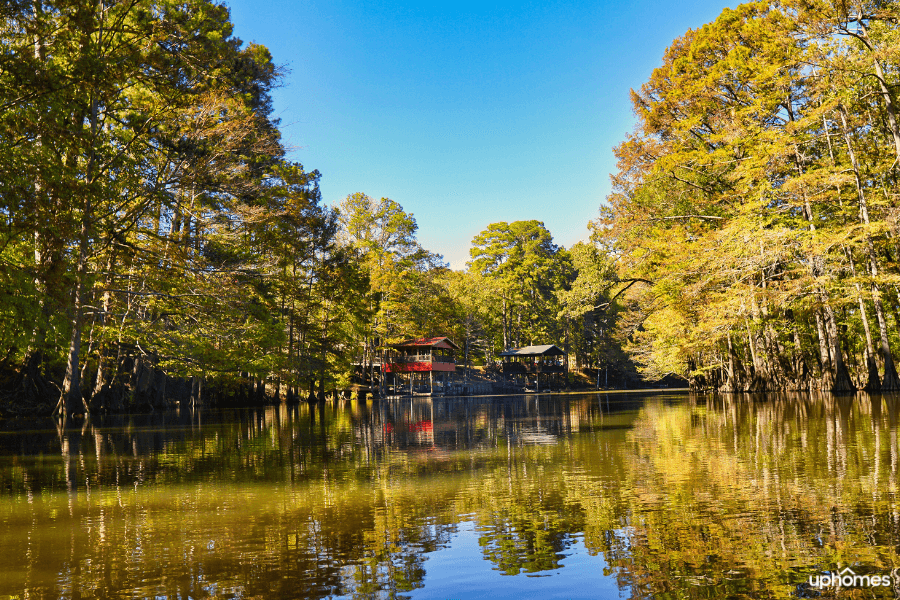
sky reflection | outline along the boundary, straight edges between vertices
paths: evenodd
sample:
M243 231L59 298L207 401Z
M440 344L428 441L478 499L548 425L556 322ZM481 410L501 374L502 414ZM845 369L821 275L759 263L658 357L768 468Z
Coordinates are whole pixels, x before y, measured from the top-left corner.
M500 598L508 597L613 598L814 597L808 576L850 565L859 573L886 573L899 564L897 399L892 397L773 396L760 399L631 394L611 398L589 394L497 398L424 399L105 418L58 428L54 422L4 422L0 434L0 580L0 597L321 598L325 597ZM865 591L868 597L896 597L900 587Z

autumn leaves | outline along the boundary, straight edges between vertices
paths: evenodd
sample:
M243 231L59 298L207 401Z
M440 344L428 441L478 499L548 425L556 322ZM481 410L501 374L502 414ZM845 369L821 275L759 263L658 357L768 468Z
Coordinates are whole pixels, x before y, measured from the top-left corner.
M619 162L612 195L595 226L595 235L611 247L621 272L657 282L634 297L645 317L633 343L651 369L691 372L697 385L732 391L798 389L900 389L891 351L898 342L897 321L896 201L898 130L893 95L900 9L895 3L853 6L823 2L749 3L723 12L717 21L676 40L649 81L632 95L639 124L634 134L616 149Z

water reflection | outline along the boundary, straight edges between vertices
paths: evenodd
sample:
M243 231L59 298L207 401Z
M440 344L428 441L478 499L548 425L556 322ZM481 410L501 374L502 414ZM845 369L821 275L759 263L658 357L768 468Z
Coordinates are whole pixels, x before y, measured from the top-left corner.
M0 597L301 597L464 597L478 593L580 597L686 598L834 597L834 591L811 589L807 577L851 565L858 573L888 573L900 564L900 513L897 497L897 397L770 396L754 398L592 394L495 398L421 398L370 403L349 402L222 412L190 412L95 419L64 428L51 421L6 422L0 441ZM890 588L839 591L839 597L898 597L900 576Z

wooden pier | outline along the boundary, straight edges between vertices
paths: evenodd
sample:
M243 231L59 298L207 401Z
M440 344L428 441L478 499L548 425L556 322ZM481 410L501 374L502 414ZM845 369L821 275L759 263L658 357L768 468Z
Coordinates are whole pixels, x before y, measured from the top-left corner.
M502 373L505 381L515 381L527 389L528 382L533 379L535 383L535 392L541 392L541 378L545 380L545 389L550 389L555 380L557 390L561 388L560 381L567 374L566 367L566 353L554 344L509 349L499 354L502 358Z

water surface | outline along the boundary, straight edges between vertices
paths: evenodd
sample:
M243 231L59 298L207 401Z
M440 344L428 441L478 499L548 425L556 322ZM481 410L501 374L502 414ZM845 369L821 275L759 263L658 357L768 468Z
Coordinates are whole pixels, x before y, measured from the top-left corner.
M693 598L900 597L900 507L898 499L897 397L774 396L747 398L636 393L416 399L93 418L62 427L52 420L0 421L0 598L320 598L329 597L424 598ZM858 575L892 575L891 586L817 589L809 579L850 567Z

